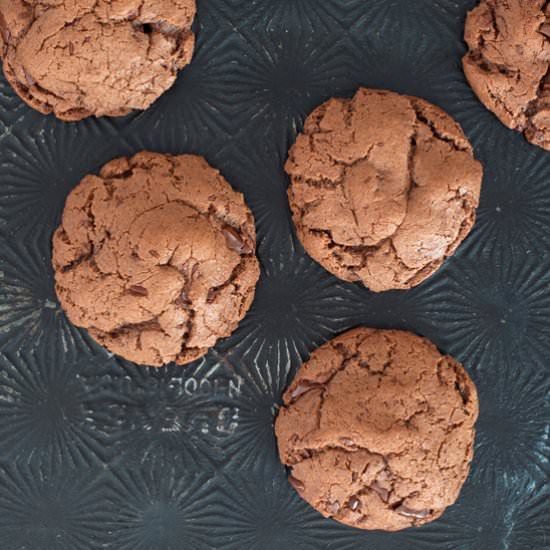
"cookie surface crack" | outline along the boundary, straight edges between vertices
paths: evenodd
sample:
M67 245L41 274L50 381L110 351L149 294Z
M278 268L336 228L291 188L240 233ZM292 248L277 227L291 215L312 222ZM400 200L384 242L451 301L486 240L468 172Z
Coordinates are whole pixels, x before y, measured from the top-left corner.
M274 424L281 461L289 468L291 483L303 498L325 516L359 528L394 530L420 525L438 518L446 507L454 502L469 470L478 407L475 387L461 366L450 357L441 355L431 342L409 333L360 328L348 332L320 347L302 367L283 397L283 405Z
M255 235L254 220L241 195L232 190L228 183L200 157L185 155L175 157L151 153L140 153L134 157L113 160L102 169L99 177L89 175L69 195L61 224L54 236L53 259L58 297L73 324L89 329L93 337L109 349L132 361L158 366L174 361L183 364L200 357L220 338L230 335L250 307L259 273L259 265L255 255Z
M459 191L472 198L468 202L475 216L482 176L481 166L473 157L472 149L458 125L443 112L422 100L383 91L360 89L352 99L331 99L313 112L304 123L304 131L291 149L285 168L291 179L288 195L298 236L307 252L333 274L347 281L361 281L373 291L413 287L433 273L466 235L473 225L472 213L456 206L454 194ZM443 171L450 198L437 194ZM446 225L440 228L431 209L440 212L437 220L446 219ZM435 246L438 255L431 253Z

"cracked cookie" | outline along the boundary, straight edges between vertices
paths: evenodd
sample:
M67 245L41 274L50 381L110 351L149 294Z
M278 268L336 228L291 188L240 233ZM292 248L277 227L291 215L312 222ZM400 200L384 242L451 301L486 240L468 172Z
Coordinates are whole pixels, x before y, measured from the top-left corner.
M469 50L463 59L463 68L468 81L481 102L490 110L509 128L522 132L528 141L550 151L550 3L546 0L510 0L503 2L496 0L482 0L479 5L467 15L465 37Z
M474 159L472 149L458 124L438 108L423 100L386 91L359 89L352 99L331 99L314 110L306 119L304 129L290 150L285 168L291 179L288 195L297 233L307 253L329 271L345 281L361 281L373 291L412 288L434 273L455 250L472 228L479 199L482 176L481 164Z
M448 506L454 503L468 474L473 454L474 424L478 415L478 400L475 386L461 365L450 356L442 356L431 342L409 332L360 328L346 333L321 346L302 367L283 397L283 405L276 420L275 428L281 460L291 471L289 481L303 498L323 515L358 528L394 531L424 524L438 518Z
M58 297L70 320L77 326L86 328L97 341L111 351L134 362L157 366L172 362L184 364L200 357L220 338L229 336L250 307L259 275L259 265L255 255L255 230L253 217L241 194L233 190L225 179L201 157L190 155L172 156L144 152L133 157L113 160L103 167L99 176L87 176L68 196L60 225L53 236L53 263Z
M172 86L179 70L190 62L194 46L194 36L191 27L195 14L195 0L0 0L0 42L5 76L19 96L32 107L45 114L54 113L60 120L75 121L91 116L119 116L127 114L134 109L146 109L163 93Z

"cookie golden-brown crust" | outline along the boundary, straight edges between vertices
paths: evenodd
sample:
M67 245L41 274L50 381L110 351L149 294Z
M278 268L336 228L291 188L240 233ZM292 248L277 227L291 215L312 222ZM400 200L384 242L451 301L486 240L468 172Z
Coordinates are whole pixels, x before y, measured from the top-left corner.
M455 501L468 474L473 451L474 425L478 415L478 400L475 386L461 365L451 357L441 355L434 345L425 339L408 332L362 328L348 332L320 347L302 367L286 393L275 426L281 460L291 469L290 481L302 497L322 514L358 528L393 531L430 522L437 518Z
M330 272L347 281L361 281L373 291L410 288L420 283L440 267L446 257L452 255L474 224L482 177L482 167L473 157L472 149L459 126L444 112L423 100L386 91L359 89L352 99L331 99L313 111L306 120L304 129L289 152L286 170L292 179L288 194L297 232L307 252Z
M195 0L0 0L0 29L2 38L4 71L7 79L24 101L44 114L54 113L60 119L71 121L93 116L115 116L127 114L134 109L145 109L173 84L180 69L190 62L194 45L194 36L191 27L195 14Z
M550 7L546 0L482 0L478 6L467 15L465 37L469 50L463 59L464 72L471 86L484 105L490 110L508 127L522 132L529 141L550 151Z
M241 194L234 191L223 177L202 158L190 155L173 156L141 152L132 158L117 159L104 166L99 177L87 176L68 196L61 224L53 237L53 262L58 297L69 318L75 325L86 328L97 341L113 352L132 361L157 366L173 361L183 364L202 356L220 338L230 335L251 305L259 272L259 265L255 255L255 233L254 220Z

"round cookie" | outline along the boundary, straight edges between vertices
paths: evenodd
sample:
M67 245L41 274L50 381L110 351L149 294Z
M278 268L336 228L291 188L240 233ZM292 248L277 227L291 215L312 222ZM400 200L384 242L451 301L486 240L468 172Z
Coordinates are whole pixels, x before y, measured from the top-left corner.
M473 157L472 149L459 126L444 112L423 100L386 91L359 89L352 99L331 99L314 110L306 119L304 129L290 150L285 168L291 179L288 195L297 233L307 252L326 269L345 281L361 281L373 291L411 288L424 280L441 266L446 257L452 255L474 224L482 177L482 167Z
M350 331L320 347L302 367L283 397L284 403L276 420L275 427L281 461L291 469L289 481L303 498L323 515L358 528L392 531L427 523L441 516L446 507L454 503L469 472L475 434L474 425L478 415L478 400L475 386L461 365L451 357L441 355L433 344L425 339L408 332L362 328Z
M259 265L255 255L255 230L253 217L240 193L234 191L223 177L201 157L189 155L173 156L144 152L133 157L116 159L104 166L99 177L87 176L68 196L61 223L53 238L53 261L58 299L74 325L86 328L95 339L111 351L131 361L157 366L172 362L185 364L203 355L219 338L229 336L250 307L259 275Z
M146 109L174 83L179 70L190 62L194 45L194 36L191 27L195 14L195 0L0 0L0 42L5 76L22 99L32 107L45 114L53 113L60 119L74 121L90 116L116 116L128 114L132 109Z
M465 37L469 50L463 59L463 68L468 81L482 103L490 110L508 127L522 132L529 141L550 151L550 7L546 0L482 0L478 6L469 13L466 20Z

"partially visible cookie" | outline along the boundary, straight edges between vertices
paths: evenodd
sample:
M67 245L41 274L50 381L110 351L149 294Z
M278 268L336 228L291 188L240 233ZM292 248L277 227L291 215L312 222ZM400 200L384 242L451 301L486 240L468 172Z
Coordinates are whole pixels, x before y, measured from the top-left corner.
M465 37L469 50L463 59L464 72L471 86L483 104L490 110L508 127L521 132L532 143L550 151L550 7L546 0L481 0L480 4L467 15Z
M53 113L60 119L72 121L91 116L115 116L127 114L134 109L146 109L173 84L180 69L190 62L194 45L194 35L191 29L196 9L194 0L0 0L0 42L5 76L22 99L32 107L45 114Z
M408 332L362 328L350 331L320 347L302 367L283 397L284 404L276 420L275 427L281 461L290 468L290 482L301 496L323 515L358 528L394 531L427 523L438 518L448 506L454 503L468 474L473 454L474 424L478 415L478 400L475 386L461 365L451 357L441 355L434 345L425 339Z
M306 119L304 129L290 150L285 168L291 179L288 195L297 233L307 252L326 269L345 281L361 281L373 291L410 288L420 283L437 270L448 256L452 255L473 226L480 193L482 169L460 127L444 112L423 100L386 91L359 89L352 99L331 99L313 111Z
M141 153L131 158L121 158L104 165L99 177L87 176L68 196L61 224L53 237L53 262L58 297L70 320L77 326L86 328L97 341L116 354L135 362L158 366L174 361L185 364L203 355L220 338L230 335L251 305L260 271L255 254L255 230L253 217L240 193L233 190L225 179L201 157L189 155L173 156L150 153Z

